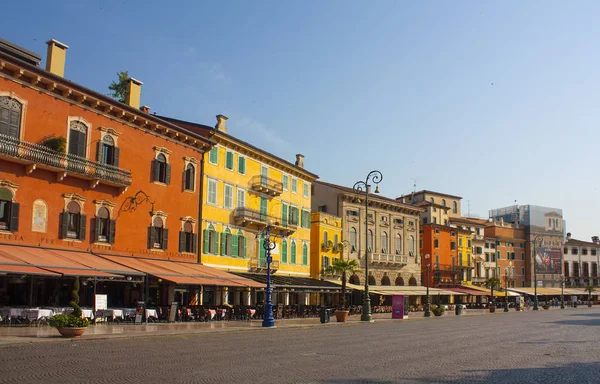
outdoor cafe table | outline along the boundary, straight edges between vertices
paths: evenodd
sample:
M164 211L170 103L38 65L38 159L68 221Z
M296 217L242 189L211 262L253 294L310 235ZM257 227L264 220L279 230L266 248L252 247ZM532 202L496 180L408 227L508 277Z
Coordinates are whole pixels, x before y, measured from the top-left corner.
M250 318L254 318L255 312L256 314L256 309L249 309L247 310L248 312L248 316L249 314Z
M103 309L105 310L100 310L96 311L96 317L99 318L112 318L113 320L117 318L122 319L123 317L123 310L119 309Z
M42 318L48 318L52 316L53 316L54 312L52 310L48 309L41 309L33 308L31 309L23 309L21 313L21 316L26 318L30 320L38 320Z
M214 319L214 318L216 314L216 310L209 309L206 311L210 314L210 318L211 320Z
M91 309L81 309L82 313L82 318L94 319L92 318L94 318L93 314L93 310Z
M157 311L154 309L146 309L146 318L158 318Z

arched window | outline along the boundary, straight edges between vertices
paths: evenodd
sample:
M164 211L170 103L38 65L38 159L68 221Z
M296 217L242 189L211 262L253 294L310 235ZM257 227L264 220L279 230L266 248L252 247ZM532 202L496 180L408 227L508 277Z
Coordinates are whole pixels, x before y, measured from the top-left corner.
M395 253L398 255L402 254L402 238L401 234L396 234L395 245Z
M445 208L446 204L446 200L444 199L442 199L442 204Z
M236 238L234 241L234 245L236 245L236 247L234 247L234 256L245 258L246 256L246 239L242 232L238 230Z
M384 276L381 281L381 285L384 286L390 286L391 284L390 278L388 276Z
M330 258L327 256L323 255L322 258L322 270L323 272L327 270L329 268L330 264Z
M328 246L328 233L329 232L325 231L323 233L323 244L324 248L327 248Z
M369 229L367 233L368 234L367 239L367 250L370 252L372 252L373 244L373 234L372 230Z
M218 238L217 233L213 225L209 224L207 228L204 230L203 237L203 249L204 253L209 254L218 254Z
M21 103L17 100L8 96L0 97L0 134L9 136L18 139L20 138L20 128L23 108Z
M97 155L98 153L98 161L105 164L113 165L118 167L119 159L119 148L116 147L113 137L110 135L104 135L101 141L98 142Z
M160 152L156 157L152 164L153 166L153 171L154 181L163 183L168 184L170 183L170 166L167 162L165 155Z
M81 240L85 239L86 225L86 220L85 215L81 213L81 207L78 202L74 201L70 201L67 205L67 209L62 214L62 238L73 239L77 239Z
M292 240L291 247L291 257L290 263L292 264L296 264L296 243L293 241Z
M87 138L88 128L83 122L79 121L71 121L69 127L69 140L68 153L72 155L76 155L82 157L86 157L87 142Z
M357 230L353 227L351 227L349 231L350 243L351 248L351 252L355 252L357 248Z
M383 231L381 234L381 252L385 254L389 253L388 252L388 237L387 232Z
M334 239L333 244L334 242L334 248L338 249L337 248L339 240L338 235L339 234L334 234Z
M350 277L349 282L350 284L359 285L361 284L360 279L356 274L355 274Z
M95 222L95 241L105 243L114 243L114 223L110 219L110 215L109 210L105 207L100 207L96 215Z
M409 238L409 251L411 256L414 256L415 254L415 239L413 235L410 235Z
M195 169L193 165L189 163L188 163L185 170L184 175L184 189L189 191L193 191L194 190L195 180Z
M433 197L432 198L431 196L430 201L432 204L436 202L435 201Z
M281 262L284 263L288 263L288 247L287 242L284 238L281 243Z
M168 230L164 226L164 220L160 217L155 217L153 220L152 225L149 229L149 249L161 249L166 250L168 246Z
M186 220L183 224L182 230L179 234L179 252L196 253L196 236L194 235L192 222Z
M368 278L368 284L371 285L376 285L376 280L374 276L372 275L371 274Z
M409 286L417 286L417 281L415 277L414 276L409 279Z
M5 230L9 230L14 232L18 231L19 204L12 202L13 198L13 194L9 189L5 188L0 188L0 229Z
M229 228L226 228L224 232L221 233L221 246L220 253L221 255L230 256L232 253L232 237L231 232Z
M402 277L398 276L395 281L395 285L398 286L404 286L404 281Z
M434 240L434 248L439 248L439 240L440 239L436 238Z
M304 243L302 249L302 264L303 266L307 266L308 264L308 247L306 243Z
M455 215L456 214L458 210L457 207L457 203L455 200L453 203L452 211Z

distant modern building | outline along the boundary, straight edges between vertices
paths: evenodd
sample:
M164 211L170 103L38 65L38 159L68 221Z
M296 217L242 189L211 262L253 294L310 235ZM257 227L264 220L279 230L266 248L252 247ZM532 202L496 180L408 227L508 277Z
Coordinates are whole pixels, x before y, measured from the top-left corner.
M537 287L560 287L563 262L563 248L566 224L561 209L531 205L514 205L491 210L489 214L490 218L498 221L502 220L506 223L518 224L524 226L525 236L525 286L534 287L535 271L537 271ZM536 257L534 258L534 248Z

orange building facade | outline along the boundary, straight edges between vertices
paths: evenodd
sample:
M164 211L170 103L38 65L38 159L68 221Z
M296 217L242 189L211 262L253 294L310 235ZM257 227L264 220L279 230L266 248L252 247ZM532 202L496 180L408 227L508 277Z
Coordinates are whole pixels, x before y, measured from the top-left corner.
M217 273L213 275L209 269L202 272L189 266L199 264L199 229L201 206L203 155L214 144L211 140L153 116L147 107L140 107L141 82L130 78L126 103L122 103L62 78L67 46L51 39L48 43L47 71L39 67L39 56L18 47L1 43L0 62L0 270L22 274L26 281L28 267L34 272L29 297L25 301L9 286L16 279L7 277L0 285L0 304L46 304L47 296L62 296L49 301L62 303L64 298L58 283L48 283L48 278L64 279L77 275L95 282L102 278L138 282L117 287L101 286L115 292L108 305L130 305L145 296L151 302L164 305L171 302L178 291L182 304L202 301L201 287L206 283L245 286Z
M485 236L496 239L496 267L495 276L501 280L503 289L508 283L508 287L516 288L525 286L526 278L526 245L524 227L514 224L506 223L498 221L491 221L485 229Z

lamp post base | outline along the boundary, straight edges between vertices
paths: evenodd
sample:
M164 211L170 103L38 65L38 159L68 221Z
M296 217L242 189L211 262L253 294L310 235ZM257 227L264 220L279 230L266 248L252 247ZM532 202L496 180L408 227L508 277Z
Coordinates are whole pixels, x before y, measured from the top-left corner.
M365 300L363 301L363 305L361 317L361 321L368 322L373 322L373 320L371 312L370 298L367 296ZM365 294L368 295L368 294L369 293Z
M509 310L508 306L505 306L504 311L505 312L509 312Z

